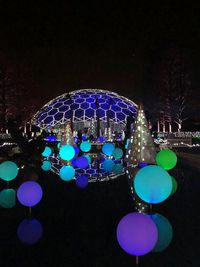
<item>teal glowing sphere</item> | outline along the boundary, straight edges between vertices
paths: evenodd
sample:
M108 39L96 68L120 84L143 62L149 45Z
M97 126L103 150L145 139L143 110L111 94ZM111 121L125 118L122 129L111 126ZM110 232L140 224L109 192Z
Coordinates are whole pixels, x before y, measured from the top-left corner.
M169 170L175 167L177 163L177 157L176 155L172 150L168 149L163 149L165 150L161 150L156 156L156 161L157 165L162 167L166 170Z
M61 143L61 142L58 142L57 147L59 150Z
M88 155L83 155L83 157L87 158L88 162L88 164L91 164L91 157Z
M16 194L15 190L11 189L3 189L0 193L0 206L4 208L11 208L15 206L16 204Z
M41 165L42 170L47 171L49 171L51 168L51 162L50 162L46 160L47 161L43 161L42 163L42 167Z
M10 161L6 161L0 164L0 178L6 181L10 181L14 179L15 179L18 174L18 168L16 164L14 162Z
M60 150L59 152L59 156L60 154L61 159L66 160L71 160L75 155L75 150L73 146L69 145L63 145Z
M80 146L81 151L85 152L89 152L91 148L91 143L88 141L82 141L81 145Z
M104 144L102 148L102 152L106 155L111 156L115 148L115 146L111 143L107 143L105 144Z
M73 179L75 175L75 169L71 166L64 166L60 169L60 173L59 174L61 179L65 181L69 181Z
M109 159L105 159L105 160L102 165L103 169L107 172L112 172L115 164L113 161L114 160Z
M119 163L120 164L115 164L113 168L113 171L114 173L119 175L122 174L123 170L123 165Z
M154 165L149 165L139 170L136 175L134 181L134 187L137 194L142 200L148 203L154 204L159 203L163 201L168 198L171 193L172 189L172 180L170 174L161 167Z
M155 215L150 215L150 218L153 220L157 227L158 233L158 239L156 244L153 250L151 251L156 252L160 252L165 250L170 244L172 240L173 236L173 229L168 219L163 216L159 214L153 214Z
M50 147L46 146L43 152L42 151L42 156L45 157L49 157L51 155L52 151Z
M118 148L115 148L113 151L112 155L113 155L115 159L121 159L123 157L123 153L122 149Z
M173 195L177 190L178 185L176 179L172 176L171 175L172 183L172 190L171 195Z

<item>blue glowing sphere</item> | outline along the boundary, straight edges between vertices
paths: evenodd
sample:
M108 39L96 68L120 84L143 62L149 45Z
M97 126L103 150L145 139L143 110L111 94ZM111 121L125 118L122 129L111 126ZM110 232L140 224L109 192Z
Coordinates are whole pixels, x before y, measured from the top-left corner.
M157 227L158 233L158 239L156 244L153 250L153 252L159 252L163 251L168 247L172 240L173 236L173 229L170 223L167 218L166 218L160 214L153 214L155 215L150 215L151 219L153 220Z
M76 178L76 183L77 187L82 188L83 188L87 187L88 183L88 177L84 175L81 175Z
M60 173L59 174L61 179L65 181L69 181L73 179L75 175L75 169L71 166L64 166L60 169Z
M163 201L168 198L171 193L172 189L172 180L170 174L161 167L154 165L149 165L139 170L136 175L134 181L134 187L137 194L143 201L154 204L159 203Z
M113 151L114 151L115 147L112 143L107 143L103 145L102 150L102 151L104 154L109 156L112 155Z
M76 166L79 168L87 168L89 166L88 161L88 159L84 156L79 156L81 157L77 157L76 160Z
M49 171L51 168L51 162L46 160L42 162L42 167L41 165L42 170L47 171Z
M91 157L88 155L84 155L85 159L86 157L88 161L88 164L91 164Z
M144 162L141 162L138 164L140 168L146 167L148 164Z
M87 140L87 137L84 135L82 135L82 139L83 141Z
M41 224L38 220L34 219L24 219L19 225L17 231L17 235L20 241L25 244L29 245L33 245L38 242L41 238L43 233L43 229Z
M115 148L113 151L112 155L113 155L115 159L121 159L123 157L123 153L122 149L118 148Z
M51 155L52 151L50 147L46 146L43 152L42 151L42 156L45 157L49 157Z
M15 190L11 189L3 189L0 193L0 206L4 208L11 208L15 206L16 204L16 194Z
M88 141L83 141L80 146L81 151L85 152L89 152L91 148L91 143Z
M71 164L73 165L71 166L77 167L76 162L76 158L72 159Z
M107 172L112 172L115 164L113 161L114 160L109 159L105 159L105 160L102 165L103 169Z
M123 170L123 165L119 163L118 164L114 164L113 171L114 173L120 175L118 174L122 174Z
M135 256L139 256L144 255L150 252L154 247L157 241L158 237L158 233L156 225L150 217L146 215L141 213L134 212L128 214L121 219L117 227L117 239L119 244L123 250L130 254Z
M15 179L18 174L18 168L16 164L14 162L10 161L6 161L0 164L0 178L6 181L10 181L14 179Z
M17 191L17 197L20 203L25 206L30 207L34 206L39 203L42 197L43 193L41 186L36 182L34 181L28 181L21 184Z
M77 146L73 146L75 151L75 155L78 155L80 151L80 150Z
M66 160L71 160L75 155L75 150L73 146L69 145L63 145L60 150L59 152L59 156L60 154L61 159Z
M101 136L98 138L98 141L102 143L103 141L104 143L104 138L105 137Z

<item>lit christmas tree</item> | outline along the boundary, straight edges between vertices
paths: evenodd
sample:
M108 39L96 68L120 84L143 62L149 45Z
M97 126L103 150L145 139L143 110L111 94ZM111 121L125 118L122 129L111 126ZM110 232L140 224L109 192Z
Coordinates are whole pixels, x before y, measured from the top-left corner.
M67 123L65 127L64 132L61 139L61 143L60 148L63 145L69 144L67 145L73 145L71 146L75 145L74 137L73 136L70 123Z
M138 109L138 114L135 122L135 126L129 142L129 144L126 152L125 161L126 161L128 166L138 165L140 163L154 164L155 162L156 151L155 147L148 125L142 106L141 105Z

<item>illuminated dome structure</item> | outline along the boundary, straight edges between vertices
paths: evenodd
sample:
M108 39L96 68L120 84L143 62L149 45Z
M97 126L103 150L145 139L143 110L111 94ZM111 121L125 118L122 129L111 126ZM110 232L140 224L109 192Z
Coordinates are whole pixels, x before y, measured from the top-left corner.
M102 133L108 127L113 131L121 132L126 130L126 125L128 117L132 118L134 121L137 111L137 105L133 102L125 97L119 95L113 92L105 90L95 89L82 89L80 90L76 90L69 93L63 94L52 100L42 107L34 116L32 122L36 125L45 130L50 130L55 131L67 123L71 122L73 129L77 131L86 127L89 128L97 128L99 123L99 127Z

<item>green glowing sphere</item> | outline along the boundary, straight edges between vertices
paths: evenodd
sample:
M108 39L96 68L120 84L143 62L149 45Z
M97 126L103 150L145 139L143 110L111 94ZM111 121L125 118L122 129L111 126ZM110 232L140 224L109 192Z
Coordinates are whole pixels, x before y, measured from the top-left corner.
M177 163L177 158L176 154L171 150L169 149L166 149L162 150L158 153L156 157L156 161L157 165L162 167L166 170L170 170L170 169L174 168Z
M171 195L173 195L177 190L178 185L176 179L172 176L171 175L172 183L172 190Z
M0 164L0 178L6 181L10 181L16 178L16 177L18 173L18 168L16 164L14 162L10 161L6 161Z
M3 189L0 193L0 206L4 208L11 208L15 206L16 204L16 194L15 190L11 189Z

